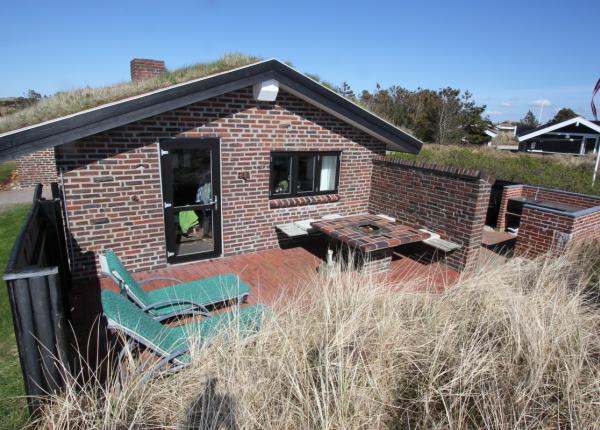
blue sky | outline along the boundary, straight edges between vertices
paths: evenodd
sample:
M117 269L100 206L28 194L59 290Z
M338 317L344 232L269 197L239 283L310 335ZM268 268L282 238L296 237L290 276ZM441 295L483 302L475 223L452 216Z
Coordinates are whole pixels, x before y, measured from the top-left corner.
M600 1L465 1L460 3L447 1L352 1L336 2L304 0L295 2L275 1L127 1L78 2L56 1L34 2L23 0L3 3L0 31L3 65L0 69L0 97L20 95L30 88L46 94L87 85L103 85L129 79L129 59L136 57L164 59L169 68L215 59L225 52L235 51L290 61L301 71L315 73L336 84L346 81L357 91L396 84L412 89L450 86L472 91L477 102L488 106L487 112L492 120L520 119L529 108L539 115L539 104L546 104L542 120L547 120L557 108L568 106L589 118L591 89L600 75L600 52L598 48Z

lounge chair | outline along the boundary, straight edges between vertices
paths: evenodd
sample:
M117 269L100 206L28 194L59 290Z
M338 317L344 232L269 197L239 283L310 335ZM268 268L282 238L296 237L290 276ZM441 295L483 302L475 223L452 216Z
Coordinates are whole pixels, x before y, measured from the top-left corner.
M102 272L111 278L127 296L143 310L159 321L182 315L207 314L207 307L225 302L234 301L240 304L246 299L250 292L250 288L236 274L225 274L184 283L176 278L166 277L154 277L140 281L136 281L123 265L115 253L109 250L99 257ZM149 291L145 291L142 285L151 282L165 280L177 282L177 284Z
M101 293L101 299L104 315L107 321L108 328L124 333L132 341L152 351L162 358L151 368L155 371L170 363L174 366L169 371L176 370L189 364L190 360L189 352L193 345L201 346L236 323L238 333L242 336L247 336L259 331L263 319L271 313L266 306L261 304L235 308L231 311L207 316L203 319L172 327L164 325L154 319L122 295L116 292L104 289ZM127 348L123 348L119 358L120 363Z

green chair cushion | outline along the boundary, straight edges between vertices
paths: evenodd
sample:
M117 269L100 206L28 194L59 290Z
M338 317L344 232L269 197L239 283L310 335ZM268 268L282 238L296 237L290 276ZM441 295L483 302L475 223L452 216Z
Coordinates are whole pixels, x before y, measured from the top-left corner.
M155 303L168 300L186 300L206 306L237 298L245 294L249 294L250 288L236 274L226 274L212 277L152 290L147 292L147 297L148 303ZM155 308L154 313L160 316L169 314L174 311L189 308L189 305L171 305Z
M268 307L261 304L246 306L232 309L231 311L214 314L207 318L199 320L172 328L181 332L180 336L188 338L198 337L202 339L210 339L229 329L232 323L238 324L236 332L243 336L246 336L256 332L260 329L262 322L270 313Z
M117 255L112 250L106 250L105 255L109 270L117 273L119 278L126 284L129 290L128 294L134 295L136 300L146 307L158 302L177 299L191 301L197 304L206 306L234 299L250 292L250 288L236 274L226 274L165 287L150 291L146 291L133 277L121 262ZM151 310L155 316L163 316L189 309L190 305L168 305Z
M179 349L187 347L187 341L180 331L173 331L170 327L166 326L155 320L126 298L119 294L108 290L103 290L101 294L101 300L104 314L109 319L120 326L126 333L142 343L147 347L157 352L161 355L166 356Z
M201 343L209 340L230 327L232 323L237 323L237 332L244 337L259 330L263 319L271 313L265 305L256 305L236 308L232 311L216 314L209 317L182 325L171 327L163 325L120 294L109 290L102 290L101 295L101 300L104 313L106 317L118 326L117 328L160 355L164 357L184 348L189 349L197 338ZM176 360L184 364L189 361L189 356L185 354Z
M121 262L117 255L112 250L108 250L104 253L110 272L116 272L121 279L127 286L132 294L134 294L141 303L148 304L148 299L145 291L129 272Z

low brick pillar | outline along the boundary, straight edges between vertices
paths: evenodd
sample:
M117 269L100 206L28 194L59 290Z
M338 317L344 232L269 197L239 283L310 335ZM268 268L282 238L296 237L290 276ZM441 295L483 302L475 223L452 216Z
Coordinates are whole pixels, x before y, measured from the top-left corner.
M504 187L498 214L497 223L496 227L501 231L504 231L506 227L506 218L508 203L510 199L518 198L523 196L523 185L510 185Z
M386 249L382 250L358 254L358 260L357 268L366 274L372 275L386 272L390 269L392 258L392 249Z

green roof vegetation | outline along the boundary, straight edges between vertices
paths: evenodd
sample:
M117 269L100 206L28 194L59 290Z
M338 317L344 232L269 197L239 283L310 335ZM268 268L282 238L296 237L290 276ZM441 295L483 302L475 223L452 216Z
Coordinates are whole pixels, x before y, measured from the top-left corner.
M169 71L150 79L133 82L125 82L103 87L88 87L67 91L62 91L48 97L44 97L34 104L26 108L9 115L0 117L0 133L9 131L51 120L109 103L174 85L252 64L261 61L261 58L237 53L228 53L214 62L196 64Z

